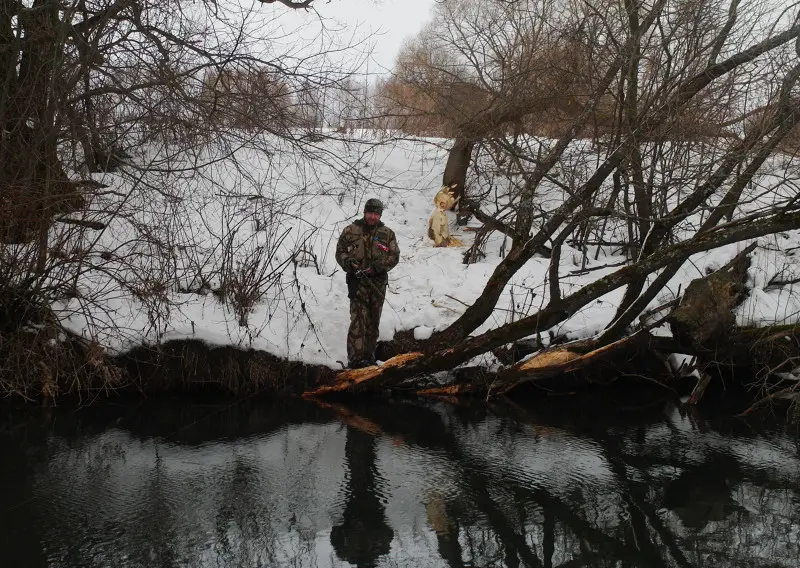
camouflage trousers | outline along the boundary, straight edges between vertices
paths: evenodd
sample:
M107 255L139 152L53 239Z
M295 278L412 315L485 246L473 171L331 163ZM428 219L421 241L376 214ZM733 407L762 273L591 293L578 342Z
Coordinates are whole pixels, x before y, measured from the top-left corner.
M348 363L352 364L362 361L374 361L375 355L375 350L379 334L379 326L387 285L387 278L362 278L356 280L351 289L350 300L350 325L347 337L347 343Z

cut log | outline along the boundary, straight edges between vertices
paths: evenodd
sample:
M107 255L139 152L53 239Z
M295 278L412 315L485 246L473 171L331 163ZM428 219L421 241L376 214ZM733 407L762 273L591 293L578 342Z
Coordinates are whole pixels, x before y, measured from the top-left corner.
M499 373L496 381L491 390L492 396L506 395L510 391L522 384L546 378L553 377L582 369L606 359L616 351L630 347L648 333L643 331L601 347L597 347L595 339L577 341L545 350L522 362L512 366Z
M359 369L350 369L339 372L336 376L333 384L323 386L303 394L304 397L309 398L328 395L339 392L358 390L363 387L368 386L371 380L382 375L385 370L402 366L409 362L422 357L424 353L418 352L398 355L390 359L380 366L375 365Z

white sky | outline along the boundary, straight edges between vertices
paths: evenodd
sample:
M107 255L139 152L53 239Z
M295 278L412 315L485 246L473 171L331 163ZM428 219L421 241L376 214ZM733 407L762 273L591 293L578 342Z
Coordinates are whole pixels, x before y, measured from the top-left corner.
M431 10L436 0L318 0L317 10L323 17L333 17L350 27L362 26L364 31L370 30L380 34L374 37L374 48L372 61L377 65L370 64L370 72L383 73L393 68L395 59L403 40L416 34L431 18Z
M330 21L331 27L339 27L342 31L338 34L347 42L347 38L362 39L372 36L367 42L373 46L373 54L369 66L369 74L385 74L393 68L395 59L404 39L412 37L431 19L431 12L436 0L316 0L313 5L321 17ZM301 21L317 18L314 14L300 10L292 14L282 14L280 19L291 21L292 25L300 25ZM276 2L275 11L292 12ZM259 4L257 10L263 11L267 6Z

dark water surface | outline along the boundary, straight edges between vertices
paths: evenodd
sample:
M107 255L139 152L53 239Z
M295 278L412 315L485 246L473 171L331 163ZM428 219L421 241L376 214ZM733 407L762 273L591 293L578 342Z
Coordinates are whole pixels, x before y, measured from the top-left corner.
M756 426L725 418L684 414L667 402L636 410L564 399L530 408L477 406L466 408L446 404L370 401L354 406L251 400L220 405L163 399L138 403L105 403L87 408L2 408L0 422L0 567L234 566L377 566L688 567L800 566L800 447L795 434L778 427Z

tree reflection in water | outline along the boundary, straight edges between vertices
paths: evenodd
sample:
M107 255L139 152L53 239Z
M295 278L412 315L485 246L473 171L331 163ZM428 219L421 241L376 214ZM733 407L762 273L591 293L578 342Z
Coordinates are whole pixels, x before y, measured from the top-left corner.
M724 455L714 455L699 465L688 467L666 485L663 502L665 507L675 512L685 526L694 529L703 530L709 523L723 521L733 513L743 510L733 498L734 484L738 481L740 474L738 463L730 457Z
M571 404L559 413L548 407L530 409L372 401L362 406L298 404L289 408L264 404L187 408L171 404L131 408L53 409L50 418L36 417L34 410L0 415L0 543L11 566L286 566L315 568L422 566L460 568L465 566L566 568L571 567L796 567L800 556L800 462L794 437L776 430L761 431L695 417L690 422L668 405L627 417L586 412Z
M384 505L381 501L378 482L376 440L373 435L348 427L346 437L345 454L348 470L346 502L341 521L332 528L330 537L331 543L339 558L355 565L359 568L371 568L375 566L379 557L389 552L393 538L393 531L387 524Z

